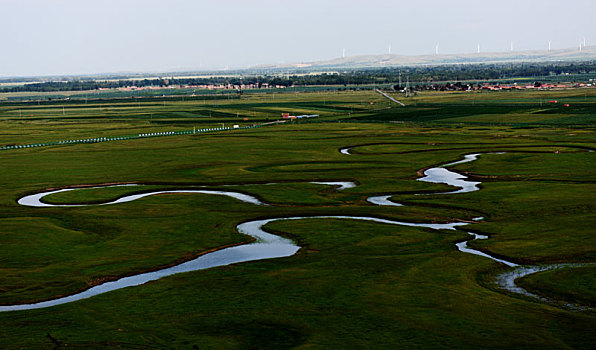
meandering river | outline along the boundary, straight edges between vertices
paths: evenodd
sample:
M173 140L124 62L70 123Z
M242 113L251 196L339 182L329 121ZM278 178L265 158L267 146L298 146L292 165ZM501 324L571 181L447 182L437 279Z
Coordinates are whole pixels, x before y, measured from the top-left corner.
M371 217L339 216L310 216L308 217L283 217L243 222L236 227L239 232L254 238L254 242L242 245L224 248L200 256L194 259L171 267L121 278L117 280L103 283L76 294L36 303L0 306L0 312L43 308L72 302L122 288L139 285L171 275L243 262L292 256L301 248L291 240L267 232L262 228L268 223L281 220L330 219L363 220L394 225L421 227L438 230L452 230L469 224L469 222L455 222L439 224L433 223L415 223ZM95 204L51 204L43 202L43 198L52 194L86 188L95 188L119 186L135 186L139 184L117 185L69 188L46 191L25 196L18 200L18 204L33 207L69 207L99 205L112 205L129 202L153 195L190 193L227 196L251 205L270 205L250 195L232 191L198 190L161 190L125 196L112 201ZM417 180L435 183L443 183L460 189L441 194L456 194L479 190L479 182L469 181L466 176L450 170L445 167L477 160L481 153L465 155L464 159L426 170L423 177ZM529 293L515 284L515 279L530 274L556 267L543 267L521 266L509 261L494 257L486 253L469 248L466 241L455 244L459 251L485 257L514 268L515 269L498 276L498 282L501 287L511 292L533 297L549 303L548 299ZM391 194L377 196L369 197L367 201L375 205L394 206L403 206L389 200ZM319 185L335 186L337 191L357 186L352 182L332 182L310 182ZM469 233L473 239L487 239L487 236ZM350 155L349 148L340 149L341 154ZM564 264L557 267L572 267L576 264ZM484 218L476 218L476 222Z

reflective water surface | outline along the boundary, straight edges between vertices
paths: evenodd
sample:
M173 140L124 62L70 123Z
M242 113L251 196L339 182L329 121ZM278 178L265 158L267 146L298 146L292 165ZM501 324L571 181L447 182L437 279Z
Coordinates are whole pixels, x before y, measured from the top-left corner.
M227 191L201 190L161 190L125 196L112 201L96 204L94 205L107 205L130 202L142 198L155 195L162 194L194 193L220 195L231 197L247 203L258 205L267 205L254 197L243 193ZM18 200L18 204L26 206L37 207L72 207L87 206L87 204L51 204L42 202L41 199L46 196L57 193L76 190L84 188L67 188L34 194L23 197ZM136 186L137 184L133 185L117 185L104 186L102 187ZM83 187L86 188L103 188L100 186L94 187Z
M338 186L337 190L342 190L350 188L356 187L356 184L353 182L341 182L337 181L339 182L311 182L309 183L316 184L326 185L333 186Z
M389 198L393 196L391 195L384 195L380 196L375 196L367 198L367 201L371 203L376 205L387 206L403 206L402 204L390 201Z
M363 220L387 224L428 228L438 230L443 229L454 230L460 226L468 225L468 222L434 223L414 223L370 217L342 216L312 216L308 217L298 217L274 218L250 221L237 225L237 231L256 239L253 243L229 247L202 255L192 260L170 267L151 272L143 273L100 284L77 294L37 303L0 306L0 311L9 311L42 308L67 303L122 288L134 286L175 274L243 262L291 256L301 249L293 241L267 232L262 229L267 223L284 220L319 219L338 219ZM167 194L191 193L228 196L252 205L269 205L250 195L231 191L199 190L171 190L155 191L125 196L112 201L98 204L50 204L42 202L43 197L51 194L80 189L122 186L136 186L136 184L70 188L47 191L22 197L17 201L21 205L35 207L76 207L92 205L110 205L129 202L153 195ZM535 266L521 266L468 247L467 241L456 243L459 251L485 257L514 268L514 269L500 275L497 280L500 287L512 292L536 298L542 301L551 302L545 298L531 293L516 285L515 280L528 274L560 268L592 265L596 264L566 264ZM465 176L449 170L444 167L477 160L480 153L465 155L464 159L426 170L423 177L417 180L435 183L444 183L461 189L441 194L465 193L479 190L480 182L468 181ZM373 204L387 206L403 206L388 199L393 195L390 194L370 197L366 200ZM332 186L336 186L337 191L357 186L354 182L338 182L312 182L310 183ZM475 239L487 239L487 236L469 233ZM348 147L340 150L342 154L350 155ZM472 221L482 221L484 217L476 217Z
M549 298L532 293L523 288L522 288L515 283L517 279L536 273L558 269L591 266L596 266L596 263L563 263L561 264L554 264L534 266L517 266L511 270L498 275L496 279L498 286L510 292L537 299L543 302L558 306L562 306L568 309L578 311L594 310L594 308L557 301Z

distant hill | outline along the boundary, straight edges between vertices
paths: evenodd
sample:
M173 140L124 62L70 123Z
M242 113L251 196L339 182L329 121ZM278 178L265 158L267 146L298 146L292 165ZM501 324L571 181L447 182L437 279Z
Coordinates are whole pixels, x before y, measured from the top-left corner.
M230 77L245 75L260 75L272 73L277 74L289 72L296 73L314 73L335 72L339 70L354 70L371 68L396 67L437 66L463 64L495 64L529 62L527 63L596 61L596 45L582 47L581 52L579 48L557 50L515 51L459 54L420 55L414 56L389 54L352 56L320 61L283 64L269 64L231 70L204 70L174 71L154 73L130 72L78 75L27 77L16 77L0 78L0 90L4 87L19 86L25 84L55 82L68 82L72 80L93 80L108 81L156 79L187 78L197 78Z
M393 54L373 55L352 56L321 61L276 65L264 65L253 67L251 69L264 70L282 70L286 69L295 70L353 69L358 68L374 68L404 66L463 64L500 63L523 62L544 62L579 61L596 60L596 46L584 46L580 52L579 48L556 50L517 51L459 54L420 55L416 56L398 55Z

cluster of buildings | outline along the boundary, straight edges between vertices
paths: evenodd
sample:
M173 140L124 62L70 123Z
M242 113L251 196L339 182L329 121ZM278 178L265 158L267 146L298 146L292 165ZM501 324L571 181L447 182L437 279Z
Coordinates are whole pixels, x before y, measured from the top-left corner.
M537 83L525 85L510 84L496 85L491 85L487 83L483 85L478 89L487 90L510 90L533 89L562 89L582 87L589 86L593 86L590 84L583 84L579 83L575 84L569 83Z
M310 118L314 118L319 116L318 114L308 115L299 115L297 116L291 115L288 113L281 113L282 119L299 119Z
M558 89L578 88L585 87L592 87L596 86L596 83L543 83L538 82L530 84L499 84L497 83L493 84L487 83L474 85L474 84L459 83L435 84L424 85L415 87L416 90L454 91L472 91L485 90L489 91L512 90L537 89L539 90Z
M265 83L253 84L217 84L195 85L178 85L156 86L129 86L117 88L117 90L122 91L131 91L152 90L175 89L195 89L212 90L216 89L231 90L258 89L279 88L285 88L288 86L282 85L276 85ZM108 90L111 88L99 88L99 90Z

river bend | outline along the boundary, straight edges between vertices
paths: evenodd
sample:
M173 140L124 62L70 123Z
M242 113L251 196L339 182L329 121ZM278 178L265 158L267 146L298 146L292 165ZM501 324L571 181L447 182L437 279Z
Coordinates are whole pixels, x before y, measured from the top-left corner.
M82 292L59 298L35 303L0 306L0 312L43 308L72 302L122 288L139 285L171 275L243 262L285 257L293 255L301 248L291 240L266 232L263 228L267 223L283 220L322 219L338 219L363 220L387 224L428 228L438 230L445 229L452 230L468 224L467 222L455 222L439 224L433 223L414 223L371 217L337 216L311 216L307 217L286 217L249 221L237 225L237 231L253 238L254 242L213 251L186 262L170 267L122 278L92 287ZM149 196L160 194L174 194L189 193L227 196L254 205L269 205L253 196L233 191L195 190L162 190L124 196L115 200L96 204L51 204L41 201L46 195L86 188L95 188L119 186L136 186L136 184L67 188L42 192L25 196L18 200L19 205L35 207L75 207L97 205L112 205L134 201ZM550 265L545 267L527 266L520 266L512 262L494 257L486 253L469 248L466 241L455 244L459 251L485 257L514 268L514 269L498 276L498 283L500 287L514 293L537 298L542 301L549 302L549 300L526 291L515 284L515 279L529 274L556 268L575 266L577 264ZM463 159L425 170L423 177L417 180L435 183L443 183L460 189L441 194L453 194L470 192L479 190L479 182L469 181L466 176L447 169L446 167L477 160L480 153L465 155ZM370 197L366 200L374 205L393 206L403 206L389 200L391 194L377 196ZM310 182L316 184L334 186L339 191L357 186L352 182L331 182ZM487 236L469 233L475 239L487 239ZM349 148L344 148L339 150L343 154L350 155ZM484 218L478 217L473 221L480 221Z

